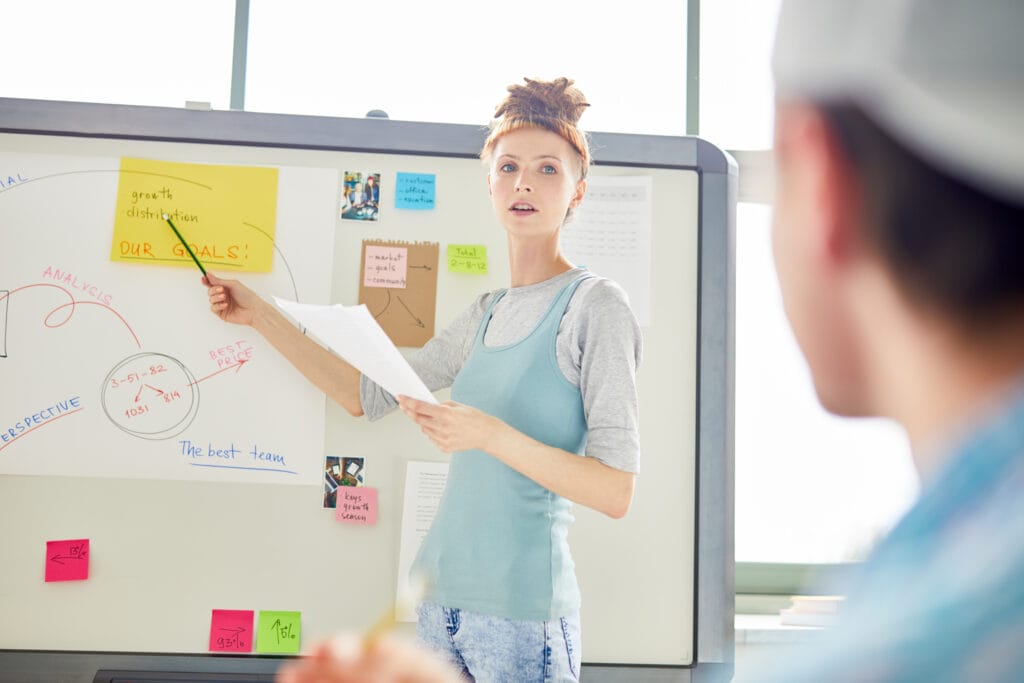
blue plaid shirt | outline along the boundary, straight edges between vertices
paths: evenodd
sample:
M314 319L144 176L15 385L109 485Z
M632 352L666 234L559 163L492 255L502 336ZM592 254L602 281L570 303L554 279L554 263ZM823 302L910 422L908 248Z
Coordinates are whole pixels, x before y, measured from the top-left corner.
M822 682L979 683L1024 681L1024 384L1019 384L1008 400L973 426L975 430L957 444L942 470L925 486L917 503L873 552L850 589L839 620L803 651L791 656L782 668L765 673L765 679L781 683Z

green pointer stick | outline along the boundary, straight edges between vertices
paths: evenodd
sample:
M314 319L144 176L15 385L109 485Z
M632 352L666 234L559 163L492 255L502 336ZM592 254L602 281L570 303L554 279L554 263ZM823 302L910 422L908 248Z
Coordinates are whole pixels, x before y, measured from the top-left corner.
M206 271L188 244L173 223L167 213L163 213L163 217L170 226L190 256L205 277L206 275Z

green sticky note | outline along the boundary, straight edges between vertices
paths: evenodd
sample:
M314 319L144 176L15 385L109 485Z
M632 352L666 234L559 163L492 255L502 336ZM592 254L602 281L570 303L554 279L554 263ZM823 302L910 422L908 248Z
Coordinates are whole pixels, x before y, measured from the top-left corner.
M488 273L486 245L464 245L448 244L447 249L448 271L459 273L484 274Z
M289 654L298 654L300 650L301 632L301 612L293 611L259 611L256 646L256 653Z

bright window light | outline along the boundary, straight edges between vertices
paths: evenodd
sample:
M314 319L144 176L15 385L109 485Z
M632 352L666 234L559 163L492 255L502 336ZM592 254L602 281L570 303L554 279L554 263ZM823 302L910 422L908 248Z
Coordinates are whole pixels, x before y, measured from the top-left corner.
M572 77L592 105L579 122L585 130L680 135L685 132L686 3L678 0L646 0L618 9L584 0L525 0L500 7L464 0L381 0L360 4L294 0L290 2L254 2L251 7L246 110L360 118L373 109L386 111L392 119L485 125L510 84L522 82L523 77Z
M177 0L173 3L138 2L130 0L53 0L46 2L3 2L0 12L0 41L5 59L0 71L0 95L5 97L181 107L188 101L209 102L213 108L226 109L229 105L231 77L235 2L228 0Z

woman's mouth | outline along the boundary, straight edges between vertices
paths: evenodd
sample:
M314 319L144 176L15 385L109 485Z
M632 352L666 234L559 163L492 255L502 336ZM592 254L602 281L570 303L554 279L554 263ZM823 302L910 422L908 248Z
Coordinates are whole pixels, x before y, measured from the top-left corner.
M523 202L517 202L511 206L509 210L516 215L527 215L536 212L536 209L531 204Z

